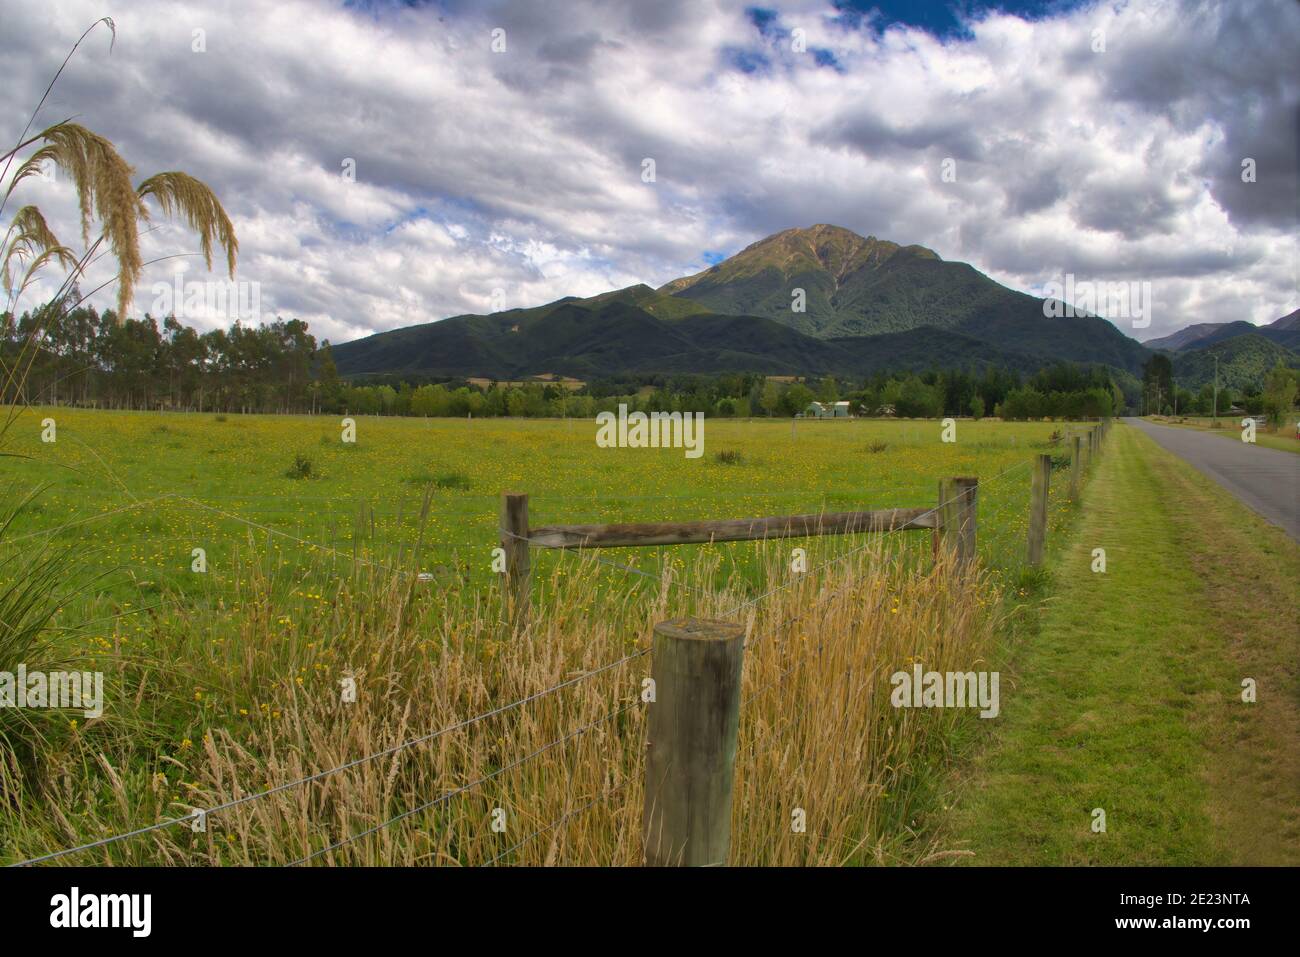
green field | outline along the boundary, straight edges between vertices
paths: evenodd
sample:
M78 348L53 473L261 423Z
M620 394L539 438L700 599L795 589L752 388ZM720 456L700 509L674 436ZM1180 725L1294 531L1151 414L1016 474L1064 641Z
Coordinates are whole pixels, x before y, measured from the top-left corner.
M482 826L495 801L528 825L567 820L579 797L586 816L554 830L553 841L509 852L509 863L637 863L641 740L637 664L654 622L686 614L741 619L749 630L734 845L736 862L785 864L918 862L934 850L936 782L971 714L920 716L889 706L887 675L920 660L944 670L987 667L1005 622L1042 599L1043 576L1024 570L1031 458L1046 452L1064 466L1064 424L959 421L955 443L943 443L939 421L708 421L703 457L688 460L681 449L598 449L594 421L357 419L355 444L343 444L339 419L130 413L50 408L27 413L9 430L2 468L12 495L42 489L4 530L0 569L13 585L35 561L58 560L46 626L33 645L1 651L17 662L105 672L105 715L85 720L62 711L0 712L0 731L24 771L6 780L0 839L15 861L156 823L279 785L287 790L221 814L210 837L194 838L183 825L79 854L67 863L287 863L302 859L355 863L488 863L509 847ZM727 518L936 504L941 477L979 476L979 570L972 578L932 559L929 532L572 553L533 551L534 622L523 638L502 622L498 580L491 567L501 492L529 492L532 524ZM592 679L445 737L441 750L411 749L382 776L363 766L309 786L293 782L560 685L577 675ZM818 839L792 842L782 817L795 799L819 808ZM1059 540L1078 510L1065 501L1067 469L1052 482L1049 541ZM371 838L367 829L468 781L476 787ZM339 676L356 676L358 703L338 712ZM571 738L605 714L618 716L608 735ZM790 574L790 548L805 547L809 574ZM207 571L192 571L193 548L206 550ZM55 420L56 441L41 442L43 419ZM540 764L516 766L516 754L546 755Z
M981 478L981 551L989 563L1008 571L1017 565L1027 523L1028 470L998 476L1041 451L1063 456L1065 446L1049 439L1066 427L1047 423L959 422L956 443L943 443L938 421L708 421L704 456L693 460L674 449L599 449L593 421L358 418L355 444L342 442L340 420L332 417L171 415L46 408L29 413L11 432L10 451L30 458L6 460L5 475L22 487L45 485L43 493L11 529L11 536L51 533L50 542L74 545L86 567L109 575L94 588L112 595L202 592L229 583L232 552L266 552L286 570L309 564L336 569L353 560L389 564L416 541L425 490L433 496L424 534L422 567L448 570L470 585L488 584L501 492L529 492L531 524L738 518L826 511L935 505L939 478L970 474ZM612 550L618 561L653 571L664 561L685 568L693 548ZM747 545L717 546L726 559L719 575L746 569ZM810 563L843 547L842 540L808 539ZM209 570L205 579L191 572L192 548L205 549ZM41 443L39 422L51 416L57 424L56 442ZM287 477L299 454L312 462L310 478ZM739 462L721 461L724 452L739 452ZM1059 521L1065 505L1057 501L1052 512Z

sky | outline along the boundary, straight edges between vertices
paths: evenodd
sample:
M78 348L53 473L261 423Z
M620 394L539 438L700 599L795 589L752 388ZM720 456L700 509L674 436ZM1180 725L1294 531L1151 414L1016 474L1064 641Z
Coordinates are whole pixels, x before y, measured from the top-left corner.
M1150 283L1149 316L1111 319L1138 340L1166 334L1193 322L1270 321L1296 309L1300 243L1298 5L1294 0L999 3L732 3L721 0L444 2L269 0L0 1L0 56L8 69L0 141L14 143L70 46L96 18L112 16L117 37L99 27L86 38L35 121L34 129L71 117L113 140L140 177L179 168L210 184L229 212L241 243L237 277L264 318L303 318L317 337L337 342L448 316L524 306L689 275L780 229L830 223L970 263L1003 284L1032 293L1073 281ZM73 188L57 175L23 181L3 213L38 204L63 242L82 245ZM163 285L223 278L191 256L148 266L132 314L158 313ZM142 242L146 259L195 251L193 234L160 220ZM234 310L196 305L186 319L203 329L231 324ZM28 290L17 311L39 304L50 284ZM94 303L112 305L111 288Z

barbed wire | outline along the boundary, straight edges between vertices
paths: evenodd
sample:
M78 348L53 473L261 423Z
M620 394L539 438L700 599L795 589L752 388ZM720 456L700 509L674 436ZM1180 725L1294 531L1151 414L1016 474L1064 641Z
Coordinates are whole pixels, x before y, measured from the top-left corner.
M407 810L382 823L328 845L292 862L288 866L298 866L386 828L398 822L453 798L495 778L558 746L583 734L605 721L618 716L634 707L639 702L635 700L588 724L583 726L476 780Z
M560 817L546 825L533 831L522 839L488 860L482 866L491 866L542 834L554 829L569 820L579 815L601 801L609 798L622 791L623 785L619 785L611 789L607 789L580 806L564 813Z
M541 549L566 551L577 550L596 562L657 581L662 585L681 587L697 595L720 600L722 596L718 591L699 588L680 581L670 580L661 575L601 557L580 545L575 548L540 543L526 536L502 529L502 534ZM734 606L721 616L729 617L780 591L794 586L800 579L794 579L778 585ZM823 570L872 546L875 542L869 540L818 565L803 574L807 575ZM1017 469L1033 462L1031 458L1013 464L989 479L980 482L981 487L991 485ZM960 491L956 496L943 501L916 517L912 521L926 518L938 512L947 505L959 500L965 493ZM816 537L805 535L790 535L760 539L763 543L794 538ZM890 534L901 529L889 528L883 534Z
M191 814L172 818L73 847L27 859L12 866L30 866L84 851L95 849L237 807L246 803L286 791L400 752L537 700L648 654L651 649L645 648L598 668L484 713L394 746L296 780L219 804L209 809L197 809ZM490 780L587 731L604 721L622 714L636 704L636 700L558 739L477 780L406 811L383 823L319 849L294 862L292 866L301 864L367 836ZM401 574L411 574L295 536L220 508L173 493L136 503L69 523L52 530L31 533L13 541L49 534L168 499L174 499L309 547ZM722 598L719 593L702 589L595 555L589 555L594 561L634 574L656 580L662 585L676 585L714 599ZM588 808L597 798L533 833L487 863L493 863L519 846ZM800 581L796 579L779 585L737 605L725 615L730 616ZM817 566L814 571L821 570L858 553L873 544L869 541ZM981 484L990 485L1034 460L1027 459L1011 466ZM533 547L552 549L563 547L543 545L505 529L501 533L526 542ZM960 498L964 492L922 513L921 518L931 515ZM812 607L817 607L851 586L847 585L830 593L820 596ZM810 607L798 615L785 619L776 628L783 628L812 612ZM792 666L778 676L778 682L793 670ZM483 547L467 543L465 547Z
M725 616L729 616L752 605L777 592L793 586L801 579L792 579L744 602L727 612ZM807 575L824 569L872 546L873 542L869 540L844 553L818 565L803 574ZM1030 463L1033 459L1027 459L1007 468L990 479L981 482L980 487L993 484L1011 472ZM942 501L938 505L916 517L912 521L923 519L936 513L946 506L959 500L966 492L958 492L955 497ZM890 527L884 534L890 534L901 530Z
M613 568L645 577L670 586L677 585L704 597L719 597L717 592L669 579L661 574L650 572L604 558L591 552L591 549L577 548L582 557ZM525 542L533 547L551 551L569 552L576 550L565 546L548 545L540 543L529 537L519 535L506 529L501 529L502 534L514 539Z
M325 778L342 771L352 769L473 725L545 697L648 654L651 649L645 648L626 655L615 661L483 713L383 750L366 755L338 766L204 809L199 809L188 815L173 818L74 847L31 858L9 866L20 867L41 863L79 852L92 849L192 820L197 816L218 813Z

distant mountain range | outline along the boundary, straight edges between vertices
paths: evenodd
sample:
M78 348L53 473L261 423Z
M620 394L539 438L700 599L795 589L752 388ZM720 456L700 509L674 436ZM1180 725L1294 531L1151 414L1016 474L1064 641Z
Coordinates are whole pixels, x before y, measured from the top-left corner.
M1135 374L1151 353L1104 318L1090 315L1062 318L1045 315L1044 300L1004 287L965 263L943 261L933 250L862 236L837 226L819 225L776 233L701 273L671 281L658 289L637 285L584 299L567 297L545 305L484 315L463 315L382 333L334 346L335 361L343 375L480 376L510 380L546 372L583 378L629 373L736 372L859 376L881 370L1000 366L1030 373L1055 360L1105 364ZM792 308L796 290L803 290L803 310Z
M1242 334L1254 334L1259 335L1290 350L1300 349L1300 309L1267 325L1260 326L1241 320L1225 323L1201 323L1190 325L1170 335L1146 341L1144 345L1149 349L1177 352L1191 348L1202 349Z
M1172 353L1173 375L1179 385L1194 391L1214 380L1217 356L1219 384L1241 391L1253 391L1259 388L1270 370L1280 362L1293 368L1300 368L1300 355L1255 332L1247 332L1217 341L1203 348L1187 349Z
M1245 321L1192 324L1173 334L1147 341L1144 345L1150 349L1165 352L1172 360L1174 377L1179 384L1194 391L1214 380L1217 359L1219 384L1238 390L1253 390L1259 388L1268 372L1279 363L1300 369L1300 309L1261 327Z

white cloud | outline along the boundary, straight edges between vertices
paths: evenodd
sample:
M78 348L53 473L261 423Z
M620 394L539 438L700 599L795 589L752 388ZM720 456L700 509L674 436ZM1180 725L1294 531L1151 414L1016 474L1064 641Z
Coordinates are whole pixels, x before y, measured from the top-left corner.
M240 278L261 282L263 309L308 320L317 336L337 339L489 308L493 289L503 289L507 306L528 305L644 281L654 285L702 267L704 251L730 253L779 228L829 222L965 260L1017 289L1031 289L1066 272L1089 278L1150 280L1163 307L1144 336L1159 335L1192 321L1269 320L1296 307L1296 107L1300 94L1288 43L1300 17L1286 0L1253 4L1248 16L1233 4L1156 2L1080 9L1032 22L995 14L971 23L971 39L941 41L917 29L849 27L827 3L788 3L764 35L738 2L539 5L523 2L415 7L380 2L364 9L290 0L170 4L141 0L117 15L117 48L95 33L75 56L41 122L73 115L113 139L142 173L182 168L212 184L231 212L241 240ZM55 20L34 6L0 0L1 48L13 80L0 133L11 142L73 39L103 11L89 0L64 0ZM17 201L39 201L66 240L78 233L69 189L39 184ZM149 256L193 249L182 227L146 236ZM806 29L810 50L830 50L835 67L789 49L792 26ZM1259 182L1242 185L1236 173L1243 155L1259 159ZM507 29L507 53L490 52L490 30ZM940 163L956 158L958 182L941 182ZM1107 29L1106 53L1089 49L1096 26ZM641 182L643 158L656 160L657 183ZM194 28L206 30L207 53L190 51ZM356 160L356 183L339 175L346 158ZM739 53L758 70L736 69Z

